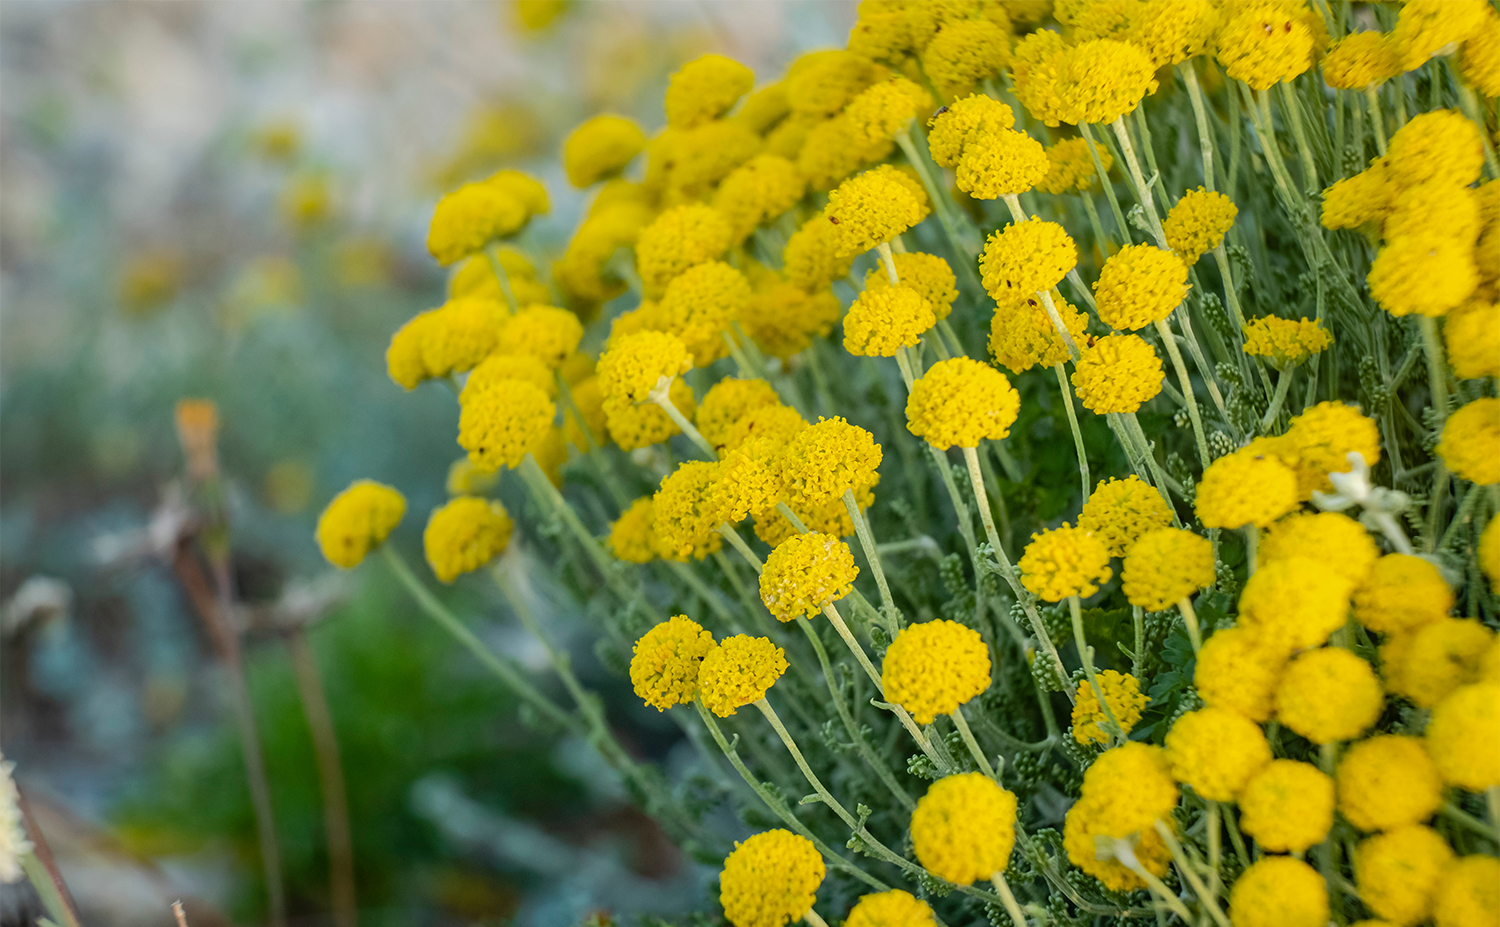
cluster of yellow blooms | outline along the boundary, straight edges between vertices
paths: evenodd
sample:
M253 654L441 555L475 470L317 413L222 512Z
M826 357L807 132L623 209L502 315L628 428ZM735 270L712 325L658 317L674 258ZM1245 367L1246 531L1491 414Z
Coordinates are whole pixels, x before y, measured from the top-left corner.
M439 264L456 265L445 304L413 318L392 337L387 369L401 387L446 380L457 396L464 470L422 536L431 571L444 584L490 563L512 545L513 522L481 475L513 468L615 604L635 694L658 712L688 706L762 803L786 825L740 841L723 861L719 901L735 927L823 924L813 907L827 877L873 888L846 911L846 925L938 925L941 908L984 901L1020 926L1112 914L1242 927L1312 927L1349 922L1466 927L1500 920L1500 643L1494 585L1500 582L1500 307L1500 193L1494 99L1500 91L1500 15L1484 0L1416 0L1375 12L1323 0L862 0L847 48L802 55L772 84L718 54L687 61L668 81L659 133L608 113L581 124L561 147L567 180L592 197L565 251L550 265L520 245L528 220L550 208L544 186L513 170L458 188L437 204L427 244ZM362 480L329 503L316 534L329 561L352 568L398 527L406 502L394 489ZM782 763L747 766L716 720L765 751L742 707L762 714L817 795L804 815L785 806L801 780L764 785ZM1080 478L1040 504L1049 465L1071 452ZM612 743L595 706L579 700L596 744ZM1431 108L1407 120L1416 71ZM813 717L824 686L836 721ZM1033 713L1045 740L1016 736ZM1095 204L1101 192L1115 224L1107 234ZM853 815L828 786L859 796ZM1111 640L1104 614L1129 615ZM630 775L624 748L600 747ZM876 526L910 538L877 543ZM910 835L886 845L876 828Z

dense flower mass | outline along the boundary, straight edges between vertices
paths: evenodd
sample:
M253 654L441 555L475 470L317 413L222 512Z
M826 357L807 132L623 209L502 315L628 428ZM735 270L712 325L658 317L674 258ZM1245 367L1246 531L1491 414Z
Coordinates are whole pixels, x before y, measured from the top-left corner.
M826 869L821 855L810 840L788 831L777 829L756 834L736 846L726 859L720 877L720 899L726 916L735 927L777 927L799 920L812 908L817 890L825 877Z
M685 616L679 615L655 626L635 643L630 668L630 678L636 693L647 704L661 711L679 704L690 703L697 695L699 673L703 659L715 645L712 633Z
M790 621L797 617L818 615L824 607L848 594L859 571L847 544L826 534L811 532L790 538L778 545L767 560L760 579L760 596L768 610L781 621Z
M1131 334L1112 334L1099 339L1082 351L1072 376L1073 387L1084 407L1097 414L1132 413L1159 393L1165 374L1160 360L1152 346L1141 337Z
M1073 596L1089 596L1098 590L1098 583L1107 581L1112 574L1109 551L1102 540L1082 528L1065 525L1033 536L1019 563L1023 583L1030 592L1047 601L1058 601Z
M924 438L934 447L944 450L951 446L977 447L982 440L1000 440L1006 437L1019 411L1019 397L1007 379L992 367L963 357L938 362L913 384L906 406L908 427L913 434Z
M460 575L479 568L504 551L509 542L513 527L510 517L501 503L470 496L459 496L432 513L423 534L424 549L428 563L439 580L449 584Z
M1015 840L1016 796L980 773L966 773L940 779L931 786L919 802L911 818L912 842L918 859L929 871L956 884L964 885L983 880L1007 868Z
M402 519L406 508L405 498L393 488L370 480L361 480L355 482L332 500L319 517L315 534L324 557L337 566L347 569L357 566L373 548L381 544Z
M881 679L887 697L908 710L919 724L931 724L938 715L952 713L990 687L991 667L988 651L978 633L955 622L940 620L912 625L900 632L887 650Z

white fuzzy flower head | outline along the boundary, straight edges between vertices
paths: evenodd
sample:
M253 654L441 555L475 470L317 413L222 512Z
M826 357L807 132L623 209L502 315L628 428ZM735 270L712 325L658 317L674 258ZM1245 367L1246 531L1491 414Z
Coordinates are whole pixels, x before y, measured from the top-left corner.
M18 793L11 774L14 764L6 762L0 756L0 882L11 883L18 881L22 878L21 858L32 851L32 845L26 838L18 805Z

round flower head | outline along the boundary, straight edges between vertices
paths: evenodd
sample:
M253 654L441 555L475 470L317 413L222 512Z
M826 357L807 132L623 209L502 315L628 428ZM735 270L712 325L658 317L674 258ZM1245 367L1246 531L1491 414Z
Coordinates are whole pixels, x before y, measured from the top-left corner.
M939 779L931 785L912 813L911 834L914 852L922 866L937 876L959 885L970 885L1007 869L1015 840L1016 796L982 773L964 773Z
M1131 334L1113 334L1099 339L1083 349L1072 376L1073 389L1085 408L1098 414L1134 412L1160 392L1164 376L1163 366L1153 347L1141 337Z
M1477 854L1463 857L1449 867L1439 880L1433 903L1434 924L1438 927L1479 927L1493 921L1495 912L1500 909L1500 861L1492 856Z
M713 207L699 203L690 203L666 210L642 230L636 244L636 260L643 287L648 295L655 297L660 295L670 281L691 267L720 257L731 244L731 228L726 216Z
M796 163L798 171L814 191L830 191L863 166L885 159L894 147L894 142L885 141L873 146L867 146L860 143L854 121L841 114L825 121L815 121L805 129L805 135L796 151ZM794 116L783 125L794 127L804 124L803 119ZM772 148L773 152L790 156L788 148ZM818 220L827 222L826 215Z
M1218 5L1206 0L1163 0L1142 5L1131 12L1128 40L1144 49L1157 68L1183 62L1204 53L1214 38L1220 19Z
M873 145L895 138L910 121L933 109L933 99L924 89L904 77L895 77L865 89L849 103L844 112L853 124L856 138L864 144Z
M1447 357L1456 375L1465 379L1477 379L1487 377L1500 377L1500 304L1473 299L1451 310L1445 319L1443 331Z
M1349 608L1350 585L1347 580L1331 572L1320 561L1304 558L1289 558L1263 565L1246 583L1239 602L1239 625L1258 632L1264 646L1280 647L1286 652L1320 646L1332 632L1345 624Z
M785 79L788 97L793 113L814 115L826 118L840 111L860 92L888 72L875 66L868 60L845 50L827 50L804 55L789 67Z
M868 431L836 417L831 419L820 419L817 424L800 430L788 440L785 451L779 459L780 473L788 501L795 510L801 507L811 509L840 499L846 491L854 491L857 497L862 489L876 485L879 478L877 472L883 453Z
M1084 505L1078 520L1078 527L1093 533L1105 543L1112 557L1122 557L1140 537L1153 530L1167 526L1171 520L1171 514L1160 494L1136 476L1132 475L1122 479L1110 479L1099 483Z
M427 243L429 251L440 264L447 266L481 250L492 240L512 234L520 229L529 217L527 206L510 191L485 182L467 184L446 195L438 202L429 229Z
M899 171L887 164L846 181L830 193L824 215L837 231L837 253L842 256L858 255L886 242L922 221L928 210L903 179L898 179Z
M583 333L583 325L575 314L565 309L539 304L525 307L505 321L500 337L501 344L509 352L537 357L554 371L577 349Z
M723 539L716 530L726 519L724 508L719 498L717 483L721 466L719 462L685 461L670 475L663 480L653 499L655 530L659 554L665 559L684 563L691 557L700 560L721 548Z
M1009 106L983 94L972 94L941 109L931 120L928 138L931 155L940 166L957 167L969 142L982 132L1008 130L1014 126L1014 114Z
M910 287L918 292L930 303L936 317L941 320L948 316L957 297L956 278L947 261L936 255L917 252L893 254L900 286ZM883 266L877 266L867 272L864 281L865 290L883 290L890 287L889 275Z
M1336 773L1339 809L1351 823L1365 831L1380 831L1423 822L1431 818L1443 803L1443 781L1419 738L1395 735L1380 735L1351 746L1340 760Z
M849 546L837 538L822 533L810 532L789 538L776 547L767 559L760 577L760 596L767 609L780 621L787 622L799 617L817 615L826 606L848 595L858 574Z
M966 357L957 357L937 362L913 383L906 407L909 430L941 451L955 445L962 447L977 447L982 439L999 440L1007 437L1019 411L1019 396L1006 377L992 367Z
M1458 686L1479 681L1483 678L1485 657L1495 641L1495 634L1476 620L1444 617L1411 633L1393 636L1380 648L1387 687L1393 692L1407 697L1420 707L1430 709Z
M1483 486L1500 483L1500 398L1486 397L1474 400L1453 413L1444 425L1441 438L1436 449L1445 466L1457 476Z
M1022 574L1022 583L1027 589L1045 601L1056 602L1072 596L1088 597L1098 591L1098 584L1107 581L1112 574L1109 551L1101 540L1085 530L1064 524L1059 528L1034 534L1018 565Z
M546 187L537 179L519 170L499 170L482 182L488 186L508 193L521 203L526 211L528 218L533 215L546 215L550 210L550 202Z
M1475 90L1481 97L1490 98L1500 97L1500 17L1492 15L1486 17L1483 25L1461 45L1458 57L1459 70L1465 83Z
M1478 563L1482 571L1489 581L1492 589L1500 585L1500 516L1492 516L1481 535L1478 547Z
M427 377L440 377L474 368L496 347L507 320L506 312L500 303L481 297L461 297L452 300L427 315L429 319L421 334L421 354Z
M1066 104L1059 91L1061 72L1068 63L1070 49L1069 42L1058 32L1047 29L1040 29L1026 36L1013 47L1010 67L1014 81L1014 92L1017 99L1032 116L1050 126L1057 126L1065 119L1075 118L1074 113L1064 111Z
M1193 684L1208 705L1233 711L1259 723L1269 720L1272 713L1274 693L1286 661L1286 651L1281 647L1264 645L1255 631L1240 626L1217 630L1204 644L1198 656Z
M357 566L370 551L381 544L402 519L406 506L405 498L394 488L369 480L360 480L353 483L330 502L320 515L316 529L317 540L325 558L334 565L347 569Z
M900 631L887 650L882 668L883 688L888 699L908 710L919 724L931 724L937 716L954 713L963 704L983 693L991 683L991 665L987 647L977 632L950 620L935 620L911 625Z
M932 910L927 903L902 890L897 889L862 896L852 909L844 923L845 927L937 927Z
M936 324L936 317L931 304L915 289L904 285L875 290L866 290L854 301L844 319L844 347L850 354L873 357L892 357L900 348L915 346L923 333Z
M1212 545L1206 538L1187 530L1162 526L1143 535L1125 553L1122 574L1123 590L1129 602L1148 611L1161 611L1214 582L1215 564Z
M704 655L699 675L699 697L705 707L720 717L728 717L742 707L759 701L789 667L782 649L765 638L756 638L741 634L726 638Z
M1195 264L1203 254L1219 246L1235 220L1238 209L1226 195L1201 188L1189 191L1172 207L1163 225L1168 244L1187 265Z
M1260 564L1296 557L1316 560L1357 586L1367 577L1379 554L1375 541L1360 523L1345 515L1333 512L1293 514L1273 524L1261 539L1258 554Z
M1070 192L1087 190L1097 181L1097 170L1085 139L1081 137L1072 137L1060 141L1045 150L1050 165L1047 174L1035 184L1036 188L1050 194L1064 194ZM1112 155L1102 147L1099 151L1100 161L1106 173L1113 165Z
M1278 852L1303 852L1326 839L1334 820L1335 792L1333 779L1309 763L1277 758L1247 782L1237 800L1241 811L1240 826L1263 849Z
M676 705L691 703L697 694L700 669L703 659L715 645L713 634L685 616L677 615L651 628L634 645L630 669L630 678L636 694L648 705L663 711Z
M689 268L670 282L658 306L660 327L679 336L690 351L697 366L705 366L728 353L722 334L741 313L750 300L752 292L748 281L741 272L721 261L709 261Z
M450 496L481 495L492 492L499 483L499 472L485 472L474 466L466 455L454 461L450 465L445 483L445 489Z
M682 339L670 332L642 331L617 339L612 338L597 365L599 384L606 397L615 397L632 403L645 401L662 378L671 378L692 368L693 361Z
M1040 299L1034 294L1008 303L1001 301L996 307L990 326L989 350L996 362L1019 374L1036 366L1053 367L1069 359L1069 350ZM1083 340L1088 323L1087 315L1065 301L1054 296L1054 306L1075 344Z
M428 369L424 360L423 349L427 333L431 328L437 310L433 310L419 314L411 319L395 332L387 349L386 358L388 374L393 381L407 390L413 389L423 381L435 376Z
M728 220L731 244L742 243L759 226L783 214L801 199L806 189L806 181L792 161L775 154L760 154L727 175L713 194L713 207Z
M1116 329L1135 330L1157 321L1165 320L1188 294L1187 265L1175 254L1147 244L1126 246L1108 258L1094 287L1097 299L1097 311L1102 321Z
M1155 91L1157 84L1154 78L1156 68L1148 55L1133 43L1108 38L1082 42L1063 51L1056 59L1051 81L1043 92L1048 101L1044 106L1052 112L1039 116L1049 125L1058 125L1058 120L1072 124L1085 123L1100 125L1111 123L1134 110L1146 94Z
M582 305L597 305L625 291L625 283L612 274L605 274L606 261L620 248L633 245L642 227L650 221L651 215L644 204L633 202L619 202L595 210L579 227L570 241L562 259L555 267L556 279L561 289L575 302Z
M1253 445L1215 460L1204 472L1193 503L1200 522L1204 527L1237 528L1249 525L1265 527L1296 508L1298 503L1297 474L1277 457L1262 453Z
M1023 222L1012 223L988 238L980 263L984 288L997 303L1009 304L1053 288L1076 266L1078 257L1075 244L1060 225L1035 218Z
M1355 879L1361 900L1370 911L1394 924L1413 925L1426 920L1431 914L1434 895L1440 880L1453 862L1454 853L1442 836L1430 828L1419 825L1407 825L1366 839L1359 844L1354 854Z
M464 383L462 394L471 390L477 393L500 381L507 380L520 380L531 383L542 389L549 399L555 399L558 391L556 378L545 362L533 355L523 354L496 353L488 356L474 369Z
M1433 55L1442 54L1447 46L1467 40L1478 32L1494 14L1489 4L1478 0L1459 0L1455 2L1432 0L1417 0L1402 7L1395 29L1389 35L1400 61L1401 71L1416 70Z
M774 388L766 380L726 377L709 389L698 406L695 423L703 437L713 446L720 447L725 445L730 429L749 413L757 409L780 405L780 400Z
M1175 778L1190 785L1203 798L1216 801L1233 801L1247 782L1272 760L1270 747L1259 726L1252 721L1230 711L1208 707L1181 716L1172 726L1165 739L1166 754Z
M1500 754L1492 748L1500 739L1500 683L1487 681L1462 686L1450 693L1434 708L1425 733L1427 750L1446 783L1472 792L1480 792L1500 785Z
M783 270L789 282L807 291L819 290L848 275L854 255L844 255L839 252L839 230L824 217L819 215L813 217L789 238L782 254Z
M1291 419L1285 439L1294 449L1295 463L1288 463L1297 470L1299 499L1309 499L1313 490L1331 492L1334 488L1328 474L1348 472L1353 466L1347 457L1350 452L1359 452L1371 468L1380 460L1380 436L1374 420L1364 415L1356 408L1337 401L1328 401L1313 406Z
M624 117L606 114L593 117L577 127L565 140L563 150L563 166L571 185L582 190L600 180L618 173L645 148L645 137L638 125Z
M688 129L709 122L728 110L753 86L754 76L750 69L726 57L709 54L688 62L670 77L664 101L668 125L673 128Z
M469 453L470 460L482 469L495 470L500 466L517 467L530 449L552 425L556 415L556 407L545 391L533 383L515 379L501 379L476 390L465 390L461 396L458 443Z
M729 120L717 120L678 133L667 141L663 157L670 159L670 168L662 179L666 188L663 195L668 202L679 202L702 197L731 172L761 152L763 144L759 136L740 123ZM651 183L652 175L648 168L647 183Z
M1438 568L1428 561L1416 556L1392 553L1377 559L1364 582L1355 588L1353 596L1354 618L1369 630L1382 633L1399 633L1413 631L1425 625L1441 620L1454 605L1454 596Z
M739 844L726 859L720 877L720 901L728 921L735 927L778 927L801 920L812 908L816 892L826 873L824 862L812 841L785 830L777 829L756 834Z
M1314 50L1314 37L1308 23L1298 15L1300 4L1281 3L1276 0L1251 0L1228 7L1218 34L1216 56L1230 78L1244 82L1256 91L1262 91L1279 82L1289 81L1311 68Z
M1467 242L1453 239L1411 236L1386 242L1372 263L1366 280L1370 294L1382 308L1397 317L1415 314L1431 317L1443 316L1470 297L1480 283L1472 246Z
M1330 647L1310 650L1295 657L1287 664L1275 694L1277 718L1283 725L1315 743L1324 744L1355 739L1377 721L1384 706L1384 696L1377 677L1369 663L1343 648Z
M1104 669L1097 677L1104 694L1104 700L1121 728L1121 733L1128 735L1138 721L1149 698L1140 692L1139 681L1132 675ZM1108 743L1111 735L1106 729L1108 717L1101 706L1092 686L1079 686L1077 701L1074 705L1071 718L1073 737L1079 743Z
M956 172L956 186L975 199L991 200L1025 192L1042 180L1050 169L1050 163L1041 144L1022 132L996 129L978 132L966 145Z
M1394 44L1387 35L1378 31L1366 31L1351 34L1331 45L1322 63L1322 70L1325 82L1331 87L1339 89L1360 90L1375 86L1401 74L1403 70Z
M1288 856L1268 856L1257 861L1244 871L1231 888L1229 902L1229 916L1234 927L1323 927L1329 920L1328 891L1324 880L1313 867L1302 861Z
M1480 199L1470 188L1442 179L1436 179L1404 189L1397 197L1390 214L1383 223L1382 235L1388 241L1406 238L1431 238L1436 236L1473 241L1478 239L1482 230Z
M764 134L776 127L790 113L790 103L788 99L785 85L779 82L763 87L749 95L733 118L742 123L758 134Z
M1276 369L1283 371L1300 364L1326 349L1332 342L1332 337L1316 322L1304 318L1295 321L1268 316L1247 322L1244 333L1245 339L1243 350L1248 355L1266 357Z
M944 25L923 52L923 62L936 90L947 99L972 91L977 81L998 75L1007 60L1010 38L1006 30L993 22L983 19L958 19Z
M837 296L826 290L816 293L809 293L789 283L774 279L770 285L757 291L743 310L739 320L746 333L763 352L785 360L807 349L815 337L827 337L844 312Z
M564 431L566 439L582 453L589 453L593 446L602 446L608 443L607 420L603 406L604 396L597 376L589 376L571 386L572 407L564 408ZM591 436L595 445L589 444ZM585 425L589 434L585 435Z
M634 500L631 504L612 525L606 542L611 551L618 559L640 564L649 562L657 557L657 542L654 527L654 507L652 497L646 496Z
M784 445L804 429L810 427L796 410L779 404L752 409L737 420L726 432L723 447L725 452L734 452L749 442L768 438L779 445Z
M1085 772L1081 800L1070 809L1065 822L1064 843L1070 861L1114 891L1146 887L1142 880L1112 856L1101 858L1101 844L1109 844L1109 838L1134 842L1134 852L1141 865L1158 877L1165 874L1172 857L1153 824L1159 820L1172 829L1172 809L1177 805L1179 793L1163 748L1133 741L1103 752Z
M501 503L472 496L459 496L431 514L423 535L424 550L428 563L439 580L450 584L461 574L480 568L504 551L508 545L513 527L511 519Z
M1326 229L1353 229L1369 223L1382 221L1393 209L1400 188L1389 179L1386 169L1386 159L1379 159L1368 169L1336 183L1324 190L1320 221Z

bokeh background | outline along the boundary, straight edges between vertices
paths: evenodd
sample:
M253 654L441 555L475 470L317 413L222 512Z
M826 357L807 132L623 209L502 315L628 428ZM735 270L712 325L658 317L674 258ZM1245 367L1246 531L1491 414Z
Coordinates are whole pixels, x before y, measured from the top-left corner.
M769 78L806 49L842 46L854 19L854 2L523 2L483 0L220 2L4 2L0 12L0 742L89 924L170 925L169 902L182 897L193 926L262 923L266 912L254 821L224 671L175 563L179 543L195 529L173 409L181 398L209 399L217 406L219 455L248 686L267 765L293 924L329 924L327 847L314 751L289 648L289 628L306 640L324 688L346 771L362 925L575 924L650 913L676 922L710 906L716 872L681 855L631 803L588 745L535 730L473 660L409 606L382 570L335 575L319 557L311 532L319 508L354 477L371 477L400 487L417 514L442 501L457 407L436 388L405 393L386 378L383 355L390 334L405 318L441 302L445 277L423 248L432 206L440 192L504 166L530 170L549 185L553 213L533 225L540 250L559 253L583 206L557 164L562 136L595 112L627 113L655 131L667 75L706 51L731 55ZM633 749L670 767L690 762L671 730L636 704L613 714ZM600 670L565 606L543 615L554 638L570 643L585 679L626 705L619 681ZM543 658L500 622L481 620L475 629L492 645L541 668ZM0 886L0 924L30 923L25 886ZM393 542L418 559L421 518L409 518ZM494 614L493 602L471 599L470 613Z

